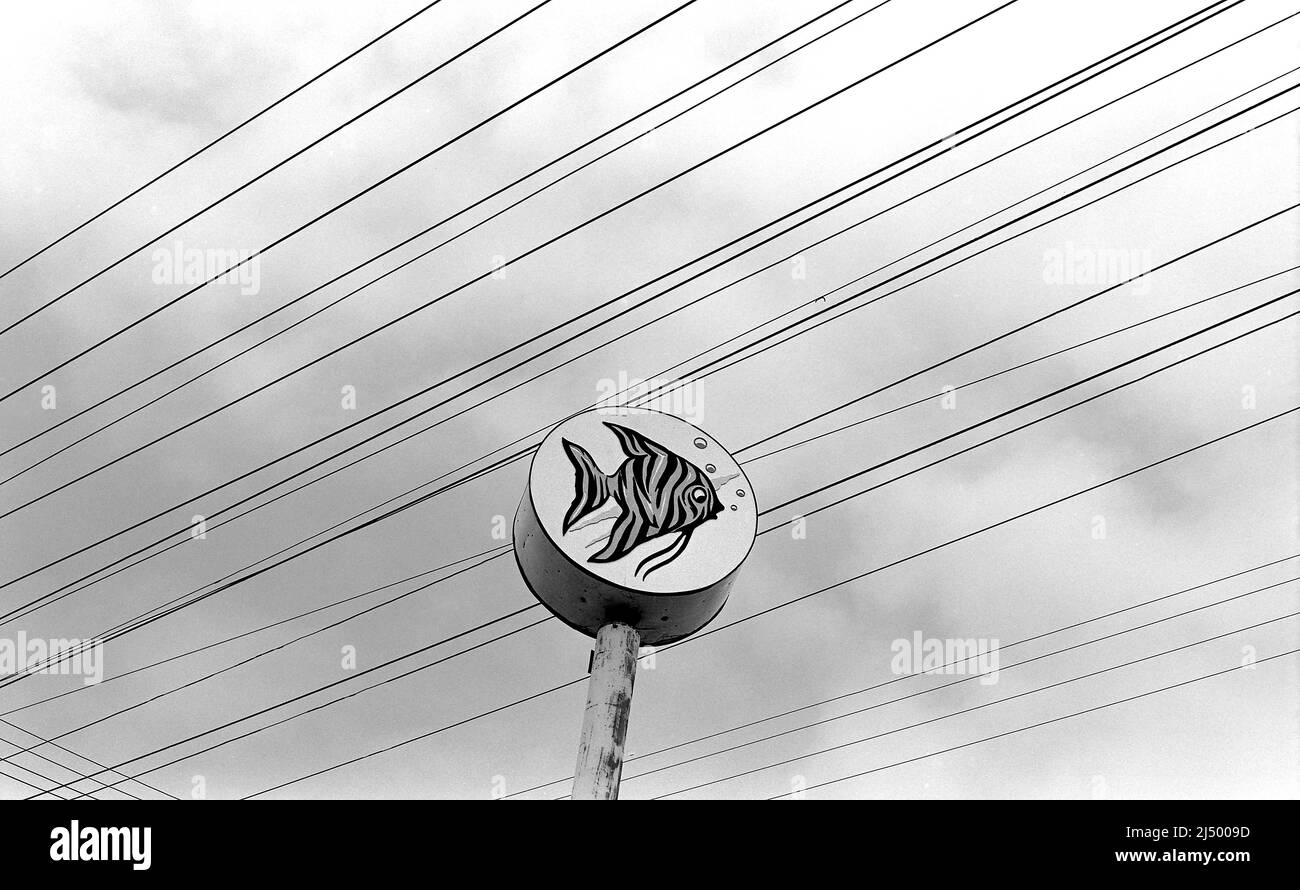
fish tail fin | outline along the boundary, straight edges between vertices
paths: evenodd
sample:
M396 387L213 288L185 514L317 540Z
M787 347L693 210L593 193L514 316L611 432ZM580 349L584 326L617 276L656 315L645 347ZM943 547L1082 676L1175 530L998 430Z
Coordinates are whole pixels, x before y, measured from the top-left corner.
M575 496L563 521L562 532L567 533L573 524L599 507L609 496L609 478L600 471L591 455L583 448L564 438L561 443L575 470Z

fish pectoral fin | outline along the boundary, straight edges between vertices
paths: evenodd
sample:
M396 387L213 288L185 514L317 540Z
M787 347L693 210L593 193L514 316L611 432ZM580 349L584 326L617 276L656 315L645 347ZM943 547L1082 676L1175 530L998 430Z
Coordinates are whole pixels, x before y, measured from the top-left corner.
M625 556L646 539L649 528L639 515L625 506L616 521L603 548L598 552L589 558L589 562L610 562Z
M579 520L567 529L566 533L572 533L601 523L613 521L621 510L614 500L607 500L603 506Z

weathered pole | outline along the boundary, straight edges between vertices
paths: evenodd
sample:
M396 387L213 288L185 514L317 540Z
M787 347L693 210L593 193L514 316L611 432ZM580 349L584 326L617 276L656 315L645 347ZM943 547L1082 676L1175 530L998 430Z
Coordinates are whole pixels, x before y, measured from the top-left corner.
M615 414L589 410L572 416L550 431L535 452L513 528L514 554L522 576L537 599L566 624L595 640L572 795L575 800L617 800L639 647L662 646L687 637L709 623L723 608L741 565L754 543L758 513L747 479L734 458L717 441L681 418L646 409L620 408Z
M572 794L572 800L613 800L617 799L641 635L632 627L622 622L612 622L600 628L596 637Z

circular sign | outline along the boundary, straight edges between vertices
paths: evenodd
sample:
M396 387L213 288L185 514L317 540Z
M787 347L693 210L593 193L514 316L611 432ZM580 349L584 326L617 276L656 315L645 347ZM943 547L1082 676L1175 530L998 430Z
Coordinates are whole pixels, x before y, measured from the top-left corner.
M753 546L758 512L749 482L733 457L713 438L680 418L647 409L622 408L595 410L572 416L550 432L533 457L527 488L514 523L515 556L528 585L541 602L566 623L592 636L609 621L622 621L636 627L644 644L658 645L683 637L701 628L721 610L739 567Z

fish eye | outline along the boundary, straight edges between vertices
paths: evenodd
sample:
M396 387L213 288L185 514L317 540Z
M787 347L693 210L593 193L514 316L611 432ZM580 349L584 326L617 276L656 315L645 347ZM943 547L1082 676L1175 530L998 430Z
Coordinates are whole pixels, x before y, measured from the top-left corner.
M703 504L707 497L706 493L702 487L696 487L690 492L690 496L693 501L698 504Z

